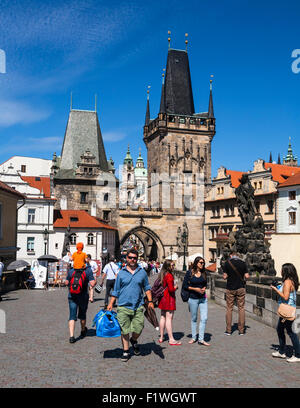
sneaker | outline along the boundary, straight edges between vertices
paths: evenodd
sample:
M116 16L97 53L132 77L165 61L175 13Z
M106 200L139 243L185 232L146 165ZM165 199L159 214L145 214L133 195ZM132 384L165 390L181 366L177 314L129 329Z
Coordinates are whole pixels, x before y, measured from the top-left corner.
M223 333L228 336L231 336L231 333L226 331Z
M279 353L279 351L275 351L277 352L273 352L272 355L273 357L278 358L286 358L286 356L283 352L283 354Z
M300 362L300 358L295 356L291 356L293 357L287 359L286 361L289 362Z
M74 342L76 341L74 336L69 338L69 341L72 345L72 343L76 343Z
M130 356L129 351L123 351L123 353L121 359L122 362L127 362L129 360Z
M244 332L239 332L239 335L242 336L244 335Z
M87 334L87 332L88 330L86 326L85 329L81 331L81 338L84 338Z
M130 341L130 342L132 345L134 352L134 353L136 356L140 355L140 352L139 347L137 341L136 341L131 338Z

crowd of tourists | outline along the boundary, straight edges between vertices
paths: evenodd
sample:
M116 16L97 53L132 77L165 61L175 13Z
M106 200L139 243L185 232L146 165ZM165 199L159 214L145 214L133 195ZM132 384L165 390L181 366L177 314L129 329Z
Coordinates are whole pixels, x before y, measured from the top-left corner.
M161 312L159 324L159 343L165 342L165 331L169 346L181 346L182 342L175 339L173 333L173 321L176 308L176 293L179 287L174 275L175 261L167 259L156 268L156 263L150 263L150 267L142 258L139 262L138 253L135 249L127 250L126 263L119 263L112 257L105 266L101 277L100 287L106 283L105 310L110 311L117 306L117 319L121 329L121 337L123 352L121 360L125 362L130 358L130 343L132 347L134 355L140 355L138 340L144 327L144 303L147 302L147 308L154 309L153 295L148 277L152 273L158 273L157 278L163 290L157 305ZM77 252L72 255L73 267L68 273L66 284L69 288L68 298L70 313L69 319L70 343L75 343L74 330L77 317L81 324L81 339L87 335L86 316L89 299L91 302L91 293L97 282L96 276L93 272L91 260L83 251L83 244L77 244ZM181 294L183 300L187 301L191 319L191 338L189 344L197 343L208 348L211 344L205 340L205 330L208 317L207 282L207 277L204 258L197 256L184 277L182 285ZM228 336L232 336L232 313L235 302L238 309L238 331L240 336L245 335L245 314L246 280L250 277L245 262L238 257L233 251L223 267L223 278L226 282L226 326L224 334ZM272 353L272 357L285 359L289 362L300 362L300 345L298 336L294 332L292 326L294 319L278 317L277 332L279 340L279 350ZM299 285L298 276L294 265L286 262L281 269L282 284L278 286L270 285L277 294L279 299L279 304L286 305L296 310L296 295ZM285 349L286 343L285 330L291 339L295 353L291 358L286 358ZM76 293L76 287L80 287L80 293Z

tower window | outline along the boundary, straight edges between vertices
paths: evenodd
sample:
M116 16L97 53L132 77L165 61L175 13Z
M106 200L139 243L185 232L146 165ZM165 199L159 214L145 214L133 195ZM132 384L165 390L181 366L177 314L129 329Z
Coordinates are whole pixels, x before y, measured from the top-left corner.
M21 172L26 173L26 165L21 165Z
M77 237L75 233L73 233L72 235L71 233L70 241L71 245L76 245Z
M80 192L80 203L83 204L87 203L87 199L88 193L86 192Z
M289 200L296 200L296 191L289 191Z

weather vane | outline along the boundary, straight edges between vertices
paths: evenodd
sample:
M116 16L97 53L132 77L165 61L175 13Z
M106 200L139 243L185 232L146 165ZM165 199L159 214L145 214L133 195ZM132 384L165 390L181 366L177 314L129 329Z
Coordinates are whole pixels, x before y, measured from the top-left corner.
M171 39L170 34L171 36L171 31L168 31L168 36L169 34L168 41L168 48L170 48L170 43Z

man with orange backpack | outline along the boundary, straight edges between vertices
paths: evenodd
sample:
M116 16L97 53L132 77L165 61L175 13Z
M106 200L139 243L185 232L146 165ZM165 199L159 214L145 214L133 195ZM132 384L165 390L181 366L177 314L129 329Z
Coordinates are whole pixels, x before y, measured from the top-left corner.
M88 283L93 288L96 284L91 267L85 263L86 255L83 251L83 243L78 243L76 247L78 251L73 254L72 258L74 263L73 268L69 270L65 283L69 288L69 292L68 297L70 314L69 319L70 343L75 343L74 330L75 332L75 322L79 317L81 324L81 338L85 337L87 333L86 320L86 314L88 306L89 297L88 290Z

